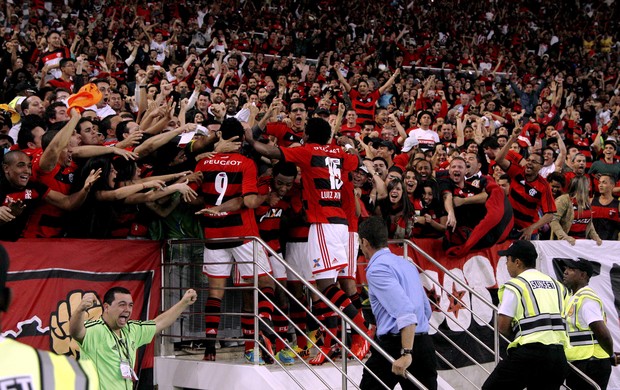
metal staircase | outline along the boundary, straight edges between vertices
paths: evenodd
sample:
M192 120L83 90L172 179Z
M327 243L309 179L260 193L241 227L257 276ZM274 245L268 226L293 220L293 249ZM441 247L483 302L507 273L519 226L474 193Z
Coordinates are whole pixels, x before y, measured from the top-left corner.
M334 358L327 357L324 366L312 366L295 352L296 362L294 366L285 366L271 355L275 365L268 370L263 366L258 368L258 354L255 354L255 372L272 372L273 388L278 388L275 383L289 383L281 388L289 388L292 383L301 389L336 388L344 389L359 388L360 371L365 367L364 362L355 358L350 362L348 356L352 356L346 342L348 329L359 334L390 362L395 361L337 307L310 283L305 280L262 240L257 237L235 237L235 238L205 240L211 242L221 242L245 240L253 242L254 259L260 250L266 250L273 260L279 261L288 272L297 276L308 292L314 294L336 313L341 323L342 334L336 335L325 329L339 346L341 352L339 362ZM447 321L452 321L452 325L468 336L469 340L489 355L495 364L500 361L500 341L503 337L497 331L497 308L494 304L409 240L392 240L391 244L403 245L403 257L412 261L408 254L413 251L424 257L448 277L472 298L492 312L492 320L488 321L475 312L456 295L444 287L434 274L429 273L416 264L422 277L431 281L464 310L486 329L492 333L492 339L485 342L463 326L451 320L450 314L436 302L430 301L434 310L443 313ZM201 259L189 260L185 257L178 259L162 255L162 269L164 273L162 293L162 311L175 301L168 298L172 295L178 295L187 288L191 287L203 292L207 289L198 287L205 284L194 270L202 266ZM483 381L490 373L489 365L476 360L463 346L456 342L437 324L430 324L435 336L449 344L454 353L462 355L471 367L456 367L452 357L437 353L438 360L450 369L450 374L456 378L450 382L459 384L456 388L467 388L479 389ZM253 289L255 327L254 334L258 335L260 329L270 328L270 324L257 315L259 295L267 299L257 286L257 275L266 272L253 261L254 267L254 284L250 287L228 287L222 312L222 323L228 323L230 333L223 332L218 339L224 342L246 342L232 333L239 327L240 309L238 295L240 289ZM183 316L185 323L166 334L162 334L162 348L170 350L171 341L180 340L185 343L205 339L199 335L203 312L195 311ZM167 253L187 253L192 251L175 250L180 246L187 247L205 244L202 240L169 240ZM318 319L277 280L271 276L277 286L282 287L290 302L294 301L302 306L309 318ZM286 313L277 308L276 302L272 302L275 310L285 317L296 331L301 332ZM439 388L452 388L442 377L445 371L438 371ZM270 353L255 335L255 351L260 349L264 355ZM409 373L407 379L421 389L426 388ZM290 342L273 332L278 339L291 348ZM472 367L478 368L477 377L471 377ZM334 384L334 376L340 376L340 385ZM201 306L195 305L195 310L200 310ZM190 317L199 317L197 322ZM599 388L592 382L594 389ZM309 340L314 348L315 343Z

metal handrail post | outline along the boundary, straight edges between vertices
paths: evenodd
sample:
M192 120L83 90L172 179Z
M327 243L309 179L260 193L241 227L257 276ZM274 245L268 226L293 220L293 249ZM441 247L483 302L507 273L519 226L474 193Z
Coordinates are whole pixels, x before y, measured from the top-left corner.
M496 365L499 363L500 359L500 336L498 328L498 316L499 314L496 310L494 313L493 327L494 329L494 349L495 353L494 360Z
M341 349L342 359L342 369L344 373L341 375L342 379L342 389L347 390L348 386L348 380L347 373L348 375L347 367L348 363L347 362L347 351L346 347ZM346 322L341 318L341 339L346 346L346 334L347 336L346 327Z
M260 351L258 338L259 334L258 307L259 296L258 291L258 268L256 262L257 257L258 259L258 246L256 241L253 241L253 269L254 279L253 283L254 287L253 292L253 304L254 326L254 345L253 364L258 365L260 357Z

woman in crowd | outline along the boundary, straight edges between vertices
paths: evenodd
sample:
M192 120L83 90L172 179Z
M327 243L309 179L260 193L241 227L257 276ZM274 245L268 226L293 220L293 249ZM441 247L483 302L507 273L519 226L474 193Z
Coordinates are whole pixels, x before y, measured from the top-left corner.
M414 206L416 214L414 233L414 237L419 238L438 238L443 237L446 227L447 219L447 215L438 196L438 189L432 180L422 185L422 194L421 199L415 201Z
M567 240L573 246L577 239L581 239L590 238L596 241L598 245L602 245L602 241L595 229L592 222L592 207L589 200L588 179L584 176L573 178L570 183L568 193L560 196L556 200L557 211L550 225L551 229L551 239Z
M378 206L375 211L377 215L382 216L388 227L389 238L396 239L406 239L411 238L415 216L415 212L412 204L404 189L403 182L399 179L395 179L390 181L387 187L388 196L377 204Z

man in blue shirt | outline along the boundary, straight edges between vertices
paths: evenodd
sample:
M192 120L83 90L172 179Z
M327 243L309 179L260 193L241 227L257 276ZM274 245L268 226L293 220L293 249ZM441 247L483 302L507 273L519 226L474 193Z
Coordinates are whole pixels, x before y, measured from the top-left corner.
M380 384L368 371L372 372L391 388L400 382L402 389L416 389L414 385L405 378L407 370L429 389L437 389L436 357L432 339L428 334L431 311L430 305L420 280L418 272L413 263L391 253L387 245L388 235L387 229L382 219L378 217L371 217L361 224L358 231L361 250L366 258L370 260L366 269L371 307L377 323L377 342L386 352L396 359L392 365L380 354L374 350L367 362L360 386L362 390L381 388Z

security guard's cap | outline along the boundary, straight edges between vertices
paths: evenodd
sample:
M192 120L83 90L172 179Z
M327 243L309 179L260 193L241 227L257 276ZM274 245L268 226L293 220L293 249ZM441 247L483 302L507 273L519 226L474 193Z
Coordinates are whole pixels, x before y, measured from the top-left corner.
M534 246L530 241L524 240L517 240L512 243L512 245L505 250L498 251L499 256L511 256L515 258L518 258L524 261L535 262L538 256L537 252Z
M576 259L578 260L566 259L563 260L564 265L568 268L580 270L586 272L589 278L593 275L594 271L592 266L590 262L587 260L580 258Z

